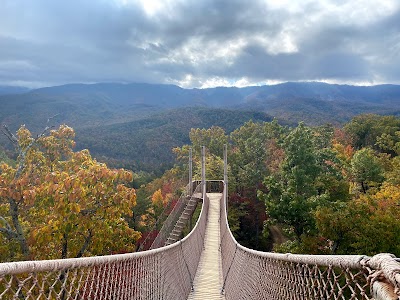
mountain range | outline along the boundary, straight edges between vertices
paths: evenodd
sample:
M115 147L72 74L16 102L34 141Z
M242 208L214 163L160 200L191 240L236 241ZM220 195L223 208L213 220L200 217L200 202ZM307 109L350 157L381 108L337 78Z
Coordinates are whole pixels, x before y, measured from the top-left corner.
M327 123L339 125L362 113L371 113L400 115L400 85L355 86L330 84L316 82L289 82L276 85L243 87L222 87L203 89L185 89L172 85L138 83L124 84L117 83L71 84L30 90L26 88L0 86L0 124L7 124L14 132L23 123L36 134L46 126L48 118L55 116L51 121L56 125L64 123L76 128L78 148L87 147L97 156L124 162L134 169L152 169L162 162L168 165L174 160L170 149L188 142L188 133L191 127L207 128L213 125L222 126L229 132L240 126L249 119L260 121L270 120L274 117L286 124L297 124L300 120L312 126ZM5 138L0 137L1 144L7 145ZM170 153L167 157L162 151Z

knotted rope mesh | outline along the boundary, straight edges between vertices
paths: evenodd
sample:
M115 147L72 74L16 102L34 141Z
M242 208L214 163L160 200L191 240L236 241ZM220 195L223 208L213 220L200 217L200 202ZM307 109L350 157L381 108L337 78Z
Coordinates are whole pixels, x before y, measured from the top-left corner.
M400 299L400 294L398 289L400 282L400 265L391 255L383 254L374 257L346 255L339 256L329 255L304 255L284 254L260 252L246 248L237 243L229 229L226 213L226 192L221 199L221 251L224 283L222 291L227 299L275 299L279 300L296 299L340 299L344 300L353 299ZM373 279L378 284L374 285Z
M18 262L0 264L0 299L58 299L62 300L71 299L131 299L150 300L168 299L175 300L186 299L190 292L197 267L203 247L203 238L206 226L208 207L208 199L203 201L203 209L195 227L189 235L177 243L162 248L136 253L74 259Z
M164 222L160 230L150 247L150 249L155 249L164 246L169 236L175 225L185 208L191 197L194 197L201 194L201 188L202 190L201 184L198 184L194 191L189 191L189 184L185 189L185 190L180 197Z
M152 250L136 253L109 256L47 261L20 262L0 264L0 299L142 299L171 299L175 300L186 299L191 289L202 250L208 210L208 199L205 197L201 214L194 229L187 237L172 245ZM392 255L382 254L373 257L361 256L320 256L268 253L251 250L238 244L229 229L225 210L226 188L221 201L221 242L220 249L222 261L223 277L222 291L227 299L376 299L400 299L400 265Z

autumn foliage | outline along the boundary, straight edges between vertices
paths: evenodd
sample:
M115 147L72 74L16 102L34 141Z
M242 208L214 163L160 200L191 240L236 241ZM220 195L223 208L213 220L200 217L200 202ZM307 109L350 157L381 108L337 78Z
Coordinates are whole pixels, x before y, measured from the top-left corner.
M360 254L373 255L380 252L388 252L400 256L400 204L400 118L393 116L367 115L359 115L339 129L327 124L316 127L310 127L303 123L293 127L282 126L275 121L269 122L248 122L228 135L221 128L193 129L190 133L191 146L198 154L201 144L207 147L206 174L208 179L222 179L222 170L221 155L222 145L228 143L229 203L229 223L234 235L240 243L250 248L266 251L274 251L319 254ZM180 160L187 161L189 144L174 150ZM195 169L198 174L199 157L194 155Z
M113 170L92 158L88 150L73 152L75 133L72 128L64 125L34 138L26 127L21 127L15 136L9 136L14 143L19 155L15 166L1 164L0 172L0 260L64 258L115 253L135 250L135 242L141 235L129 227L126 218L132 214L132 209L136 204L136 194L134 189L127 186L132 180L132 173L122 169Z
M229 223L234 234L240 243L259 250L322 254L362 254L373 255L379 252L390 252L400 256L400 205L400 119L392 116L360 115L340 129L330 125L311 127L302 123L292 128L273 122L248 122L228 135L222 128L192 129L189 134L191 144L173 150L177 157L177 164L160 178L140 185L136 179L137 192L131 188L132 174L124 170L113 170L91 157L88 150L74 152L74 130L64 125L53 131L47 130L36 138L23 126L15 136L6 130L6 135L14 144L19 155L15 163L3 159L0 168L0 261L10 260L75 257L135 251L141 231L143 236L140 242L150 244L145 236L155 236L187 181L189 148L193 149L193 179L199 179L201 172L200 147L206 146L206 179L222 179L222 146L228 143L229 209Z

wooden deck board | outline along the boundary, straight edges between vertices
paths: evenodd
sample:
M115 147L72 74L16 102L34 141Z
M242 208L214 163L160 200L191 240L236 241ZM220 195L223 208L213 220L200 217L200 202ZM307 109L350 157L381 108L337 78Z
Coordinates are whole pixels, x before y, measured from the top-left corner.
M220 227L219 223L220 205L220 199L223 195L219 193L212 193L208 194L210 201L208 221L205 235L204 248L194 280L194 290L189 295L188 300L203 300L226 299L221 293L223 278L222 280L221 258L219 249L220 241Z

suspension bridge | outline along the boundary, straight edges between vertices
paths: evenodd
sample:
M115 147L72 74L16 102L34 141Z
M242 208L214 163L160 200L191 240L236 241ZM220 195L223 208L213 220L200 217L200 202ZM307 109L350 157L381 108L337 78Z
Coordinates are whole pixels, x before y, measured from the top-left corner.
M372 257L361 255L302 255L261 252L246 248L237 243L230 230L227 219L227 162L225 149L224 179L220 181L205 181L204 147L203 147L202 172L202 181L196 182L190 181L188 187L178 201L159 234L152 244L150 250L126 254L59 260L12 262L0 264L0 299L147 299L169 299L173 300L188 299L300 299L358 299L391 300L400 299L400 264L398 259L390 254L379 254ZM195 226L187 236L180 240L181 233L198 203L201 203L201 211Z

